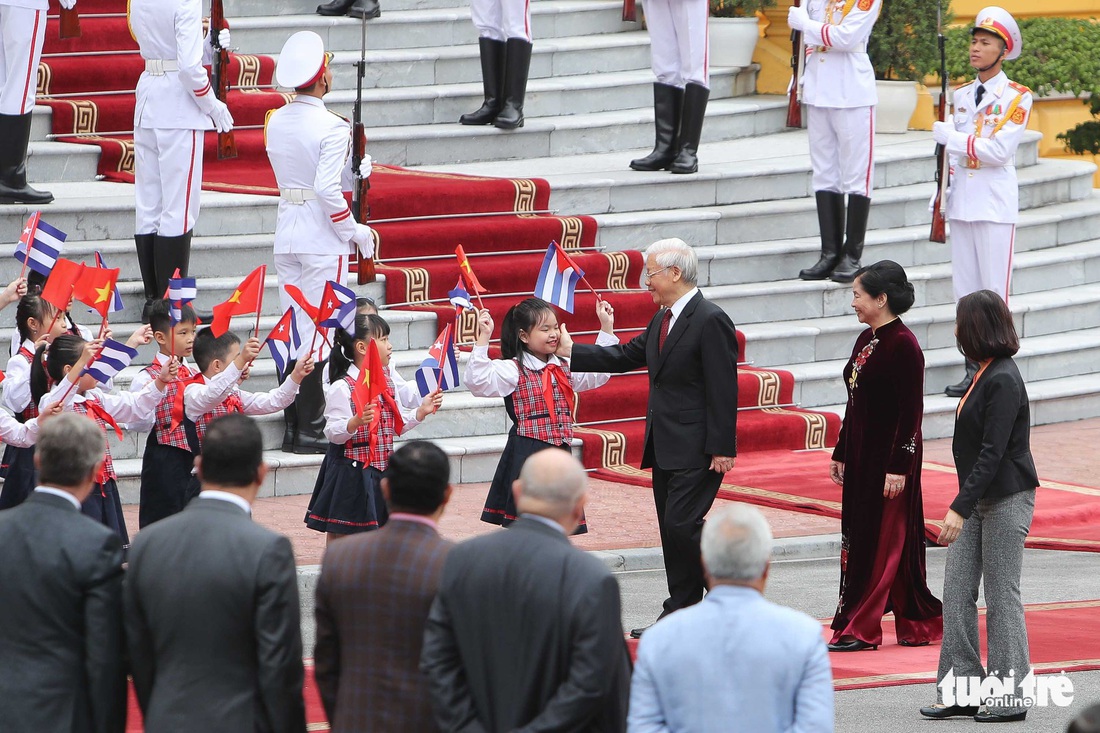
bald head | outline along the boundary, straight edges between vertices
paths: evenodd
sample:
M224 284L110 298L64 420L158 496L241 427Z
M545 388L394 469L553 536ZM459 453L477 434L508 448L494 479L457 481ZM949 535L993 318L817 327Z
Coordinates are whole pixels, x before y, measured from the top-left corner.
M569 452L555 448L547 448L529 457L524 464L519 478L514 485L517 509L522 513L530 513L552 519L563 525L570 533L582 516L586 487L586 475L582 466Z

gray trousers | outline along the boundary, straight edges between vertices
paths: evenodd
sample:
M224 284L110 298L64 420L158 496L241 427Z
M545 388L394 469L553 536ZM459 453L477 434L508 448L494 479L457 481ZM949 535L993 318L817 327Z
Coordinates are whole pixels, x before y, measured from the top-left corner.
M952 668L956 678L964 676L985 678L987 668L989 675L1004 678L1013 672L1017 685L1030 671L1028 642L1020 586L1025 539L1029 530L1034 510L1035 490L1013 493L1003 498L979 501L956 541L949 546L947 554L943 598L943 616L944 630L936 681L942 680ZM979 584L984 575L988 653L988 667L983 667L980 655L977 604ZM989 706L993 713L1013 712L1012 708Z

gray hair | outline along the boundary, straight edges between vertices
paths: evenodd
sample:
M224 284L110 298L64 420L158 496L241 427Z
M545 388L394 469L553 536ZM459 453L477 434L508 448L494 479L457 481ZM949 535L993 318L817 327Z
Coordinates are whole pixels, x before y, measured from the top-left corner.
M703 561L710 576L717 580L738 581L749 581L758 579L763 576L771 556L773 537L767 522L762 513L754 507L741 503L734 503L708 518L702 532L701 547Z
M63 413L50 418L40 429L36 443L39 472L39 483L43 485L69 488L78 486L88 479L96 465L104 458L106 447L106 436L96 422L88 417L71 413Z
M661 267L678 267L685 281L693 285L697 284L698 274L698 259L695 250L683 240L678 238L670 238L654 242L645 250L645 256L647 260L651 255Z
M556 448L549 447L530 456L523 465L519 479L521 483L523 496L544 503L555 513L565 514L573 509L586 492L586 474L582 466L571 454Z

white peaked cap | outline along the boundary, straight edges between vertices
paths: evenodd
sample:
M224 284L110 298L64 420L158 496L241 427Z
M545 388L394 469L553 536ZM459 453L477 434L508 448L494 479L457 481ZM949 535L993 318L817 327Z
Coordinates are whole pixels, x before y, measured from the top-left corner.
M301 31L291 35L284 44L280 53L275 72L276 83L281 87L294 89L309 85L321 72L325 62L324 44L321 37L313 31Z
M978 30L986 31L996 35L1006 42L1006 52L1005 59L1010 61L1019 57L1022 51L1023 41L1019 26L1011 14L999 6L990 6L982 9L977 15L971 34Z

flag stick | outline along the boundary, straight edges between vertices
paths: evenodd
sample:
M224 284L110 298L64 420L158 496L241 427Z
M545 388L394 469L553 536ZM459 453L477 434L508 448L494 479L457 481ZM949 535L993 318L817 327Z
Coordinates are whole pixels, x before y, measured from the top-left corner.
M260 315L262 311L264 294L264 286L266 278L266 265L261 265L262 272L260 278L260 284L259 301L256 313L255 326L254 332L258 334L258 331L260 323Z
M61 309L56 309L55 316L51 321L49 326L46 330L46 334L50 332L57 321L64 311ZM70 290L69 300L71 300L72 296L75 291L75 283Z
M29 254L29 247L28 251L22 265L18 279L24 279L27 268L27 263L30 257Z
M97 354L91 358L77 377L75 381L71 381L69 388L65 392L60 399L60 403L64 404L65 400L76 386L80 378L86 373L88 368L95 362L99 355Z
M103 339L107 329L108 323L108 317L105 315L102 320L100 329L98 337L99 339Z
M574 271L578 271L579 269L575 264L561 245L555 240L553 243L556 249L562 253L562 254L570 264ZM585 276L581 274L580 280L594 295L598 301L602 300L601 296L589 282Z

